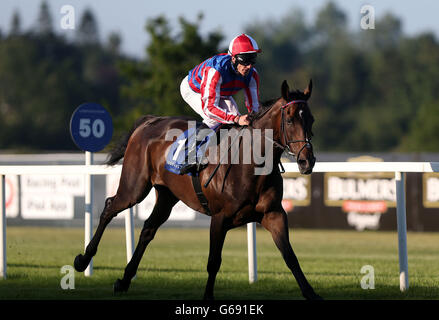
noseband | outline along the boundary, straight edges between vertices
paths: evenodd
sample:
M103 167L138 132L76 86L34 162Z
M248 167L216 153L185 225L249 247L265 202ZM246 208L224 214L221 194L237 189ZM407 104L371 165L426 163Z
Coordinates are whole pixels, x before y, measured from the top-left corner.
M299 103L303 103L307 104L307 100L294 100L290 102L289 102L281 107L281 136L283 136L284 144L286 145L282 145L276 142L273 143L278 147L282 149L289 154L295 157L298 163L300 155L304 148L307 148L312 150L312 145L310 140L308 137L306 131L305 134L305 139L303 140L289 140L285 128L285 108L290 105L292 104ZM294 143L298 143L300 142L304 142L303 146L302 146L297 154L297 155L293 152L289 146L289 144Z

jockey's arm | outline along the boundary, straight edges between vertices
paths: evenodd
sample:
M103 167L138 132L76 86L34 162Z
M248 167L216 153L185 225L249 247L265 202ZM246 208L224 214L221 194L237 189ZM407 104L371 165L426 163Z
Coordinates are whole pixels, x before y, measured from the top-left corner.
M236 114L232 114L224 110L219 107L220 95L220 90L222 79L220 74L216 69L211 68L206 74L203 78L201 85L202 105L203 112L210 118L221 123L233 123L240 118Z

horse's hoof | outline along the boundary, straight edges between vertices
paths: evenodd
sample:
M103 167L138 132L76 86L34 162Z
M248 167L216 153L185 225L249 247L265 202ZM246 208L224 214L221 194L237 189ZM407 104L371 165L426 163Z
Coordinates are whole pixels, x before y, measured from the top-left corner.
M324 300L323 298L314 292L310 293L303 296L308 300L319 301Z
M130 284L128 282L128 284L123 281L119 279L117 279L113 286L113 290L115 294L118 293L127 292Z
M84 256L81 254L80 254L75 258L74 263L74 267L76 271L81 272L85 271L88 265L88 262L87 265L84 261Z
M208 301L214 301L214 297L213 295L209 295L205 294L203 297L203 300Z
M317 301L323 301L324 300L323 297L319 296L321 295L316 294L315 295L312 299L312 300Z

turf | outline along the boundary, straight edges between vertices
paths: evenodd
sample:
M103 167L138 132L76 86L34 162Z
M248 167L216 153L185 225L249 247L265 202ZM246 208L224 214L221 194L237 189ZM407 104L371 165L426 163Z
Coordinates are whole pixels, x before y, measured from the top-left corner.
M123 228L108 228L104 234L98 252L93 261L93 274L90 278L75 272L74 290L62 290L60 283L65 274L61 273L63 265L73 265L74 256L83 252L84 230L75 228L7 227L7 279L0 281L0 299L14 300L31 299L82 300L104 299L133 300L197 300L202 298L207 275L206 269L209 233L208 229L185 229L161 228L147 249L128 293L120 295L113 295L112 287L115 280L122 277L126 262L125 235ZM369 299L439 299L439 233L408 233L409 290L403 293L399 289L398 245L396 232L368 232L315 230L290 230L290 240L305 274L317 293L329 300L352 299L358 300ZM262 229L257 228L257 249L258 281L250 285L248 279L247 240L245 227L229 231L223 250L222 265L215 285L215 298L221 300L278 300L303 299L297 284L274 244L269 233ZM374 269L374 289L362 289L360 283L364 275L360 271L363 265L371 265ZM136 239L141 231L136 229Z

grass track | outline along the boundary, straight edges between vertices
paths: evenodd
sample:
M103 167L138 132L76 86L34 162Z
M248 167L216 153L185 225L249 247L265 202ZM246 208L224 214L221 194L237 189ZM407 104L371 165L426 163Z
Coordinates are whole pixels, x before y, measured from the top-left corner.
M84 230L71 228L7 227L7 280L0 280L0 299L47 299L88 300L92 299L197 300L202 298L207 275L206 269L209 233L208 229L184 229L162 228L148 247L139 267L139 271L127 294L114 296L112 292L112 285L117 278L121 278L126 264L125 237L123 228L108 228L104 234L97 254L94 259L94 272L92 277L86 277L81 273L75 273L75 290L62 290L60 284L62 276L61 266L72 265L74 257L83 251ZM408 233L408 248L410 289L404 293L399 292L399 274L397 232L371 232L308 230L290 230L290 240L305 274L317 292L326 299L439 299L439 233ZM248 282L247 247L246 228L239 228L229 232L224 246L222 265L216 281L215 296L217 300L275 300L302 299L297 283L283 261L268 232L257 228L258 281L250 286ZM361 290L360 282L363 276L359 271L363 265L373 265L375 274L375 290ZM136 241L141 230L136 229Z

